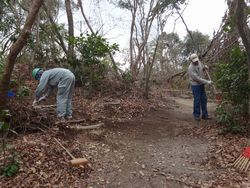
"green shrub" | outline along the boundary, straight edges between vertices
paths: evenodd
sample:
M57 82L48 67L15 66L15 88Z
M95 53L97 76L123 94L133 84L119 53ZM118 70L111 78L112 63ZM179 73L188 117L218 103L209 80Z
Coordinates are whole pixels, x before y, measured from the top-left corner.
M84 84L88 90L88 92L91 96L92 89L98 85L100 80L104 77L107 72L107 68L110 62L107 57L108 53L114 54L118 49L118 45L114 44L110 45L105 38L94 34L92 34L85 37L82 35L79 37L71 38L70 41L76 46L76 50L78 55L75 59L69 62L73 69L74 74L76 75L76 79Z
M19 168L19 163L18 156L16 152L11 151L12 148L11 145L7 144L6 141L7 136L10 130L10 126L9 123L11 116L11 115L8 110L2 110L0 113L0 139L1 143L0 148L0 153L1 159L3 156L3 161L1 165L1 169L0 169L3 175L7 177L10 177L14 175L18 172Z
M229 58L228 62L222 62L217 65L216 75L215 73L217 87L221 89L222 95L222 99L223 99L222 103L218 106L217 111L219 118L219 122L224 125L226 125L228 130L235 132L241 131L243 127L247 122L247 113L250 87L248 83L248 77L247 58L245 53L239 46L235 46L230 50Z

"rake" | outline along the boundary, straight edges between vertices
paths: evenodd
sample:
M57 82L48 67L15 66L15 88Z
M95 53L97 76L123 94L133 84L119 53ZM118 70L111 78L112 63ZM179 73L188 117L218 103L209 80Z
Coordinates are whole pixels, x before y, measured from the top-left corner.
M221 93L218 92L214 84L212 84L213 90L214 90L215 98L218 104L220 104L222 101L222 97ZM210 81L212 81L210 75L206 69L205 70L205 71Z
M247 172L248 169L250 165L250 146L248 146L244 148L242 154L237 158L233 164L233 166L241 171L243 171Z

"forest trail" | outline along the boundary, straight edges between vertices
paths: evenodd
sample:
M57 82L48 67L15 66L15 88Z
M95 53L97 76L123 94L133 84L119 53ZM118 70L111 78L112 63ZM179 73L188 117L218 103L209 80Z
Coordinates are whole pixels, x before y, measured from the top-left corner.
M17 184L21 187L68 187L91 188L169 188L200 187L204 188L209 187L235 188L236 187L244 188L250 187L249 181L250 177L249 173L240 173L236 169L232 168L232 164L239 155L246 140L240 135L221 135L221 129L214 120L207 121L203 121L198 125L192 117L192 99L169 97L167 101L162 101L161 105L157 106L152 106L149 111L145 112L135 118L118 119L117 121L106 121L103 127L96 129L79 131L75 131L63 128L62 130L54 126L44 131L32 133L22 134L15 138L11 137L11 142L20 156L21 165L19 171L16 176L9 178L2 178L0 182L0 187L16 187ZM76 157L84 157L88 159L89 163L85 168L73 167L69 164L70 156L55 142L54 138L60 140L65 147ZM208 110L212 116L215 109L215 104L209 103Z
M88 179L88 183L89 187L122 187L126 188L130 187L137 188L164 187L179 188L187 186L190 187L200 187L201 182L208 182L214 178L217 172L209 170L204 164L204 160L207 159L207 155L209 144L208 140L199 133L206 126L210 126L213 121L206 122L204 121L197 125L192 117L192 99L172 98L176 103L175 107L170 109L166 108L152 110L142 117L114 124L111 130L99 130L98 135L102 135L101 139L94 138L97 142L97 146L101 142L103 147L94 158L94 170ZM208 107L211 115L215 109L215 104L210 103ZM82 142L86 143L86 137L82 138ZM78 138L81 140L81 136Z

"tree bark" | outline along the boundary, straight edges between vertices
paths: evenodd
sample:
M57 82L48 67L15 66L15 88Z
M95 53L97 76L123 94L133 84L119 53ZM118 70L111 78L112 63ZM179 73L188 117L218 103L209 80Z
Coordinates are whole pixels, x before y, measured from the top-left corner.
M236 0L236 17L237 21L236 21L239 34L242 39L243 44L244 44L247 56L248 70L248 80L250 86L250 30L247 23L247 15L248 17L247 10L247 5L244 0ZM248 103L248 117L250 113L250 94L248 97L249 102ZM250 124L248 127L248 131L250 134Z
M134 0L133 3L133 8L131 10L132 20L130 28L130 43L129 41L130 45L130 66L131 74L134 81L136 78L137 66L136 61L134 61L133 51L134 47L133 42L134 39L133 38L135 26L135 22L137 9L138 0Z
M28 37L31 31L33 25L35 21L36 17L43 2L43 0L34 0L30 8L30 11L26 19L26 21L22 30L21 31L20 35L15 43L10 47L10 51L7 57L6 63L2 77L0 81L0 108L1 110L5 109L6 105L7 97L7 92L9 88L10 80L12 72L13 71L17 56L25 45Z
M48 16L49 20L52 25L53 26L54 26L53 30L55 33L59 41L57 42L61 47L65 54L67 55L67 51L63 38L58 30L56 26L56 24L53 19L49 11L48 10L47 6L46 6L44 2L43 7L45 11L47 16Z
M71 1L69 0L65 0L65 5L67 14L68 24L68 32L69 36L68 45L68 51L67 56L69 60L73 60L74 54L74 46L71 41L71 40L74 36L74 25L72 11L71 5Z

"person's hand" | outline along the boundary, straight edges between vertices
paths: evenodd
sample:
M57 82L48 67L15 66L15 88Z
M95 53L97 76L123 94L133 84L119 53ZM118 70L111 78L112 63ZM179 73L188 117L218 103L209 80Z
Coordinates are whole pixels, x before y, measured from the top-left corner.
M206 69L208 72L209 68L207 65L206 66L205 64L203 68L204 72Z
M38 101L35 99L32 104L33 107L37 105Z
M208 83L207 84L211 85L212 83L212 81L210 80L206 82Z
M46 99L46 95L42 96L38 101L38 102L42 101Z

